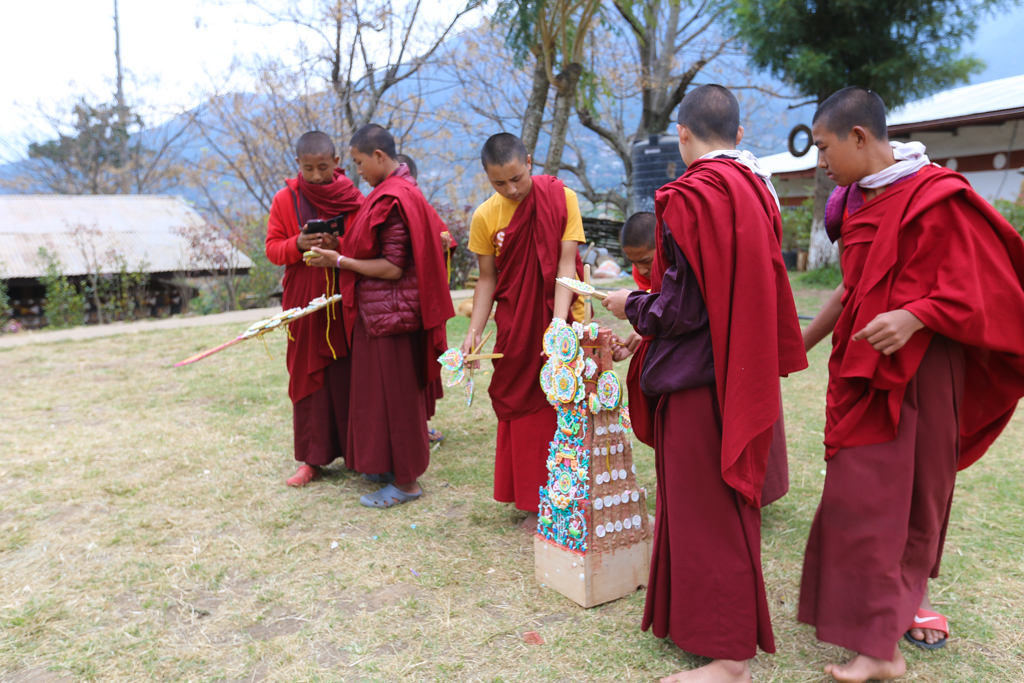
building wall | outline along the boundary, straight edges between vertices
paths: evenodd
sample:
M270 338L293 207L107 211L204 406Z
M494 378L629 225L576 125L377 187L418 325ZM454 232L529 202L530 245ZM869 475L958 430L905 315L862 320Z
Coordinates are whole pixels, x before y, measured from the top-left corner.
M964 126L953 131L926 131L892 138L901 141L914 140L925 144L929 158L934 162L956 170L964 175L979 194L990 201L1001 199L1014 201L1021 197L1024 189L1024 121L1018 120L995 125ZM813 170L783 174L776 174L773 179L783 205L798 205L805 199L813 195Z

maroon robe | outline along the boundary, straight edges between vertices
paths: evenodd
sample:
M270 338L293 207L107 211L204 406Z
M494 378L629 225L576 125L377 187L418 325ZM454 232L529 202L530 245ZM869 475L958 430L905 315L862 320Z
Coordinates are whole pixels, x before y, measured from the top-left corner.
M446 228L417 187L404 164L370 193L341 246L343 254L362 259L384 258L404 269L403 278L410 277L413 270L420 304L421 330L383 336L369 336L359 311L359 278L347 270L339 280L345 301L346 321L352 320L352 373L350 401L350 425L346 463L350 469L367 474L394 473L396 484L408 484L417 480L429 466L429 447L426 422L437 396L432 388L440 374L436 357L447 348L444 324L453 314L441 244Z
M540 386L539 375L545 359L542 353L542 338L553 317L555 282L568 215L563 184L556 177L542 175L533 177L531 191L519 205L506 229L501 251L495 262L498 273L495 292L497 337L494 352L505 354L502 359L493 361L494 371L488 390L499 422L496 453L494 498L501 502L514 502L518 509L535 513L539 506L539 489L547 480L546 460L556 424L556 414ZM577 256L577 269L583 268Z
M775 650L760 561L760 504L770 446L781 411L779 377L806 368L806 356L780 248L781 222L777 207L763 182L745 167L731 160L697 160L682 177L656 193L658 225L667 227L689 266L706 306L714 359L714 382L660 396L656 408L635 383L652 341L644 340L630 370L630 400L639 406L633 425L654 443L658 481L654 550L642 628L670 638L691 654L740 661L753 657L758 646L769 653ZM653 273L652 293L660 293L667 260L664 245L659 242Z
M897 437L889 442L840 449L827 463L827 472L821 501L810 532L803 569L798 620L815 626L818 639L879 659L892 660L897 641L914 625L913 619L925 593L928 577L937 578L960 457L958 434L966 363L961 345L938 335L933 336L917 372L904 389Z
M801 589L799 620L816 626L818 638L879 659L891 659L899 636L911 627L929 576L937 577L956 473L979 459L1010 418L1024 390L1024 246L1015 231L958 173L928 166L914 177L893 185L855 211L848 206L842 224L844 285L843 310L836 324L830 361L825 440L828 462L825 487L808 542ZM852 336L881 313L901 309L912 312L925 325L897 352L885 357Z
M298 461L317 466L325 465L343 455L347 438L349 375L348 345L339 306L335 305L289 324L286 362L289 372L289 395L293 403L294 457ZM286 187L275 195L270 214L265 248L268 259L276 265L284 265L282 305L285 310L305 306L316 297L337 293L337 278L335 270L306 266L296 242L302 225L315 218L325 219L356 211L364 198L340 170L336 170L333 182L322 186L305 183L301 176L286 181Z

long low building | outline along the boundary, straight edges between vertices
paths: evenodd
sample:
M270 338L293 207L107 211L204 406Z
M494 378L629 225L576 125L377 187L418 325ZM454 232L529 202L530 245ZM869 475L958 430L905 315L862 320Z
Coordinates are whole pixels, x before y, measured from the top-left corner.
M910 103L890 114L887 120L890 139L915 140L925 144L929 158L934 162L962 173L982 196L991 201L998 199L1018 200L1024 188L1024 75L946 90L927 98ZM786 206L797 206L813 194L813 178L818 161L817 148L811 145L807 153L799 158L788 152L761 158L762 167L771 172L781 199Z
M15 317L28 327L42 324L41 312L46 290L39 279L47 272L45 262L40 255L41 248L59 258L62 273L73 282L81 283L92 273L112 273L121 262L130 270L148 274L150 285L147 290L144 315L166 315L180 312L191 290L184 278L246 274L253 264L246 255L233 247L214 230L196 210L179 197L135 195L0 195L0 278L7 283ZM95 317L95 312L90 301L90 317Z

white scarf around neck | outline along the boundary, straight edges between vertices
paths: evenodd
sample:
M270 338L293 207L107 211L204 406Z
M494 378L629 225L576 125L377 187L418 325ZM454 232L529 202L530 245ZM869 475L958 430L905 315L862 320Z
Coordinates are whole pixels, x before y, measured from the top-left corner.
M741 151L736 149L723 149L711 152L700 157L702 159L710 159L718 157L726 156L742 164L750 169L755 175L763 180L774 199L777 206L781 209L780 202L776 190L770 180L771 176L770 172L763 169L760 165L758 160L750 151L746 150Z
M914 174L931 163L925 152L926 148L924 144L914 141L904 143L896 141L890 141L896 163L877 173L866 176L856 183L863 189L875 189L885 187L902 178Z

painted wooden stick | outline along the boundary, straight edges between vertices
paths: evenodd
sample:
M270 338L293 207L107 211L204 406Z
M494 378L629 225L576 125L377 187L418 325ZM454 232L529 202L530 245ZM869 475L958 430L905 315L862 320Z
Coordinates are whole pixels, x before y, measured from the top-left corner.
M238 343L245 340L245 337L239 337L230 341L206 350L175 364L174 367L179 367L196 362Z
M500 353L491 353L487 354L470 354L465 356L464 359L465 362L469 362L481 360L496 359L500 359L504 357L504 354Z
M598 300L603 300L608 297L608 293L597 290L591 286L587 286L581 281L568 278L557 278L556 283L584 297L592 297Z
M585 308L584 315L584 325L590 325L593 313L591 300L589 296L584 296L584 303ZM589 264L584 264L584 283L592 288L591 281L591 268Z

